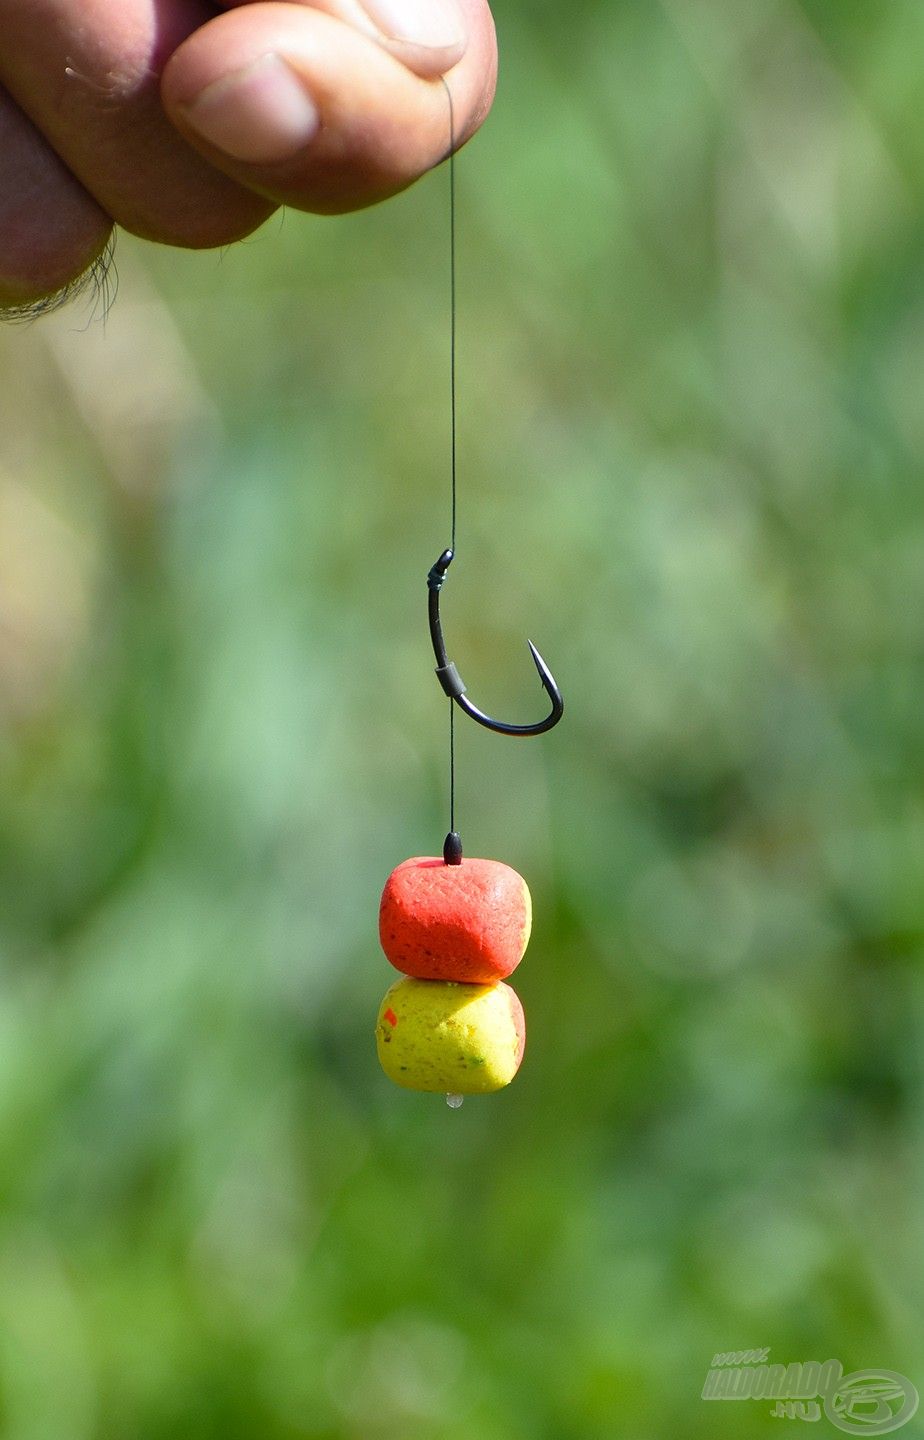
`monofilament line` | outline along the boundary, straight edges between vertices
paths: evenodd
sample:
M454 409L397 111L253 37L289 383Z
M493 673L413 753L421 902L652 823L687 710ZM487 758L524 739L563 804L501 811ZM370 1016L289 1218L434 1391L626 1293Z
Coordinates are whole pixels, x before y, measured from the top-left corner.
M456 372L456 230L455 177L455 138L454 109L451 91L445 79L440 77L447 96L449 117L449 219L450 279L450 419L451 461L450 469L451 491L451 549L455 554L457 523L457 395ZM449 698L449 760L450 764L449 785L450 832L455 832L455 784L454 701Z

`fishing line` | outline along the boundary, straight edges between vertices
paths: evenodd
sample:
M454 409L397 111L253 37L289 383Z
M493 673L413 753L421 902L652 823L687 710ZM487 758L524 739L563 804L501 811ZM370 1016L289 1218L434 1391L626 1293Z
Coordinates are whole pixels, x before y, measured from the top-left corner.
M449 251L450 303L450 477L451 499L451 549L455 554L457 530L457 306L456 239L455 132L454 108L451 90L445 78L441 78L448 102L449 122ZM449 704L449 835L456 834L455 815L455 706L450 696Z
M457 295L456 268L456 205L455 162L455 132L454 109L451 91L445 79L441 77L448 101L450 146L449 155L449 231L450 273L450 360L451 468L451 549L456 552L457 489L457 388L456 379Z

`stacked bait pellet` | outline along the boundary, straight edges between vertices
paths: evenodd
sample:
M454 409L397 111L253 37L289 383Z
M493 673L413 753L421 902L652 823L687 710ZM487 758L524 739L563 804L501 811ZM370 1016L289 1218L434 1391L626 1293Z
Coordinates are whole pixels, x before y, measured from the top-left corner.
M403 862L390 875L381 898L379 926L381 945L390 963L405 974L385 994L379 1012L376 1032L379 1061L388 1077L405 1088L456 1095L487 1093L504 1088L517 1074L526 1041L523 1009L513 988L503 982L524 955L531 929L531 898L524 879L505 863L482 859L465 859L449 865L442 858L416 857Z

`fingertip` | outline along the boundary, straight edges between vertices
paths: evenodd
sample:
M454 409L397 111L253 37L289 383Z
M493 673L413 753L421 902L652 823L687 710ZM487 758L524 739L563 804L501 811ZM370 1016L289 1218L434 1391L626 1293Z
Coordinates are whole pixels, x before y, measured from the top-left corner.
M215 165L246 186L275 201L319 213L340 213L376 202L402 189L442 159L449 145L449 118L444 85L417 75L366 33L312 6L262 3L238 6L209 22L179 47L166 66L161 84L165 108L180 132ZM470 39L460 63L449 72L457 143L463 143L486 115L493 94L496 58L490 13L482 6L487 19Z
M293 67L279 54L267 52L247 64L212 81L188 101L177 104L184 123L209 145L220 151L230 160L258 166L281 164L307 150L320 128L321 116L308 86Z
M325 14L372 38L416 75L431 79L445 74L462 60L468 44L470 15L473 0L289 0L300 7ZM222 8L229 10L248 6L252 9L252 0L217 0ZM475 0L475 5L484 7L485 0Z
M457 0L362 0L363 10L371 21L378 41L411 71L422 78L431 79L444 75L461 62L468 44L468 29L465 15Z

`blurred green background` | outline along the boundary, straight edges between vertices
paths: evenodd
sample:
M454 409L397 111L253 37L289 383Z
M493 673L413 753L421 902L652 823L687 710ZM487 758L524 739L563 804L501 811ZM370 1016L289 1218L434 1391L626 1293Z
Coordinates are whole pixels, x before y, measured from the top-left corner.
M459 723L459 819L469 853L503 858L529 878L535 937L515 981L531 1026L524 1070L508 1091L461 1107L391 1088L375 1062L373 1017L393 973L377 947L377 903L384 877L406 855L438 852L446 826L446 705L432 676L423 579L448 537L446 170L373 212L327 221L290 214L225 254L192 255L119 242L120 293L105 326L80 309L0 334L0 1426L4 1440L643 1440L777 1434L768 1403L708 1404L698 1398L714 1351L771 1346L771 1361L840 1358L846 1370L886 1366L923 1383L924 1241L921 1032L924 1000L924 12L918 0L680 0L501 1L501 83L494 115L459 163L460 558L443 606L451 649L480 704L515 719L542 709L524 637L538 642L567 695L566 723L544 740L517 745Z

